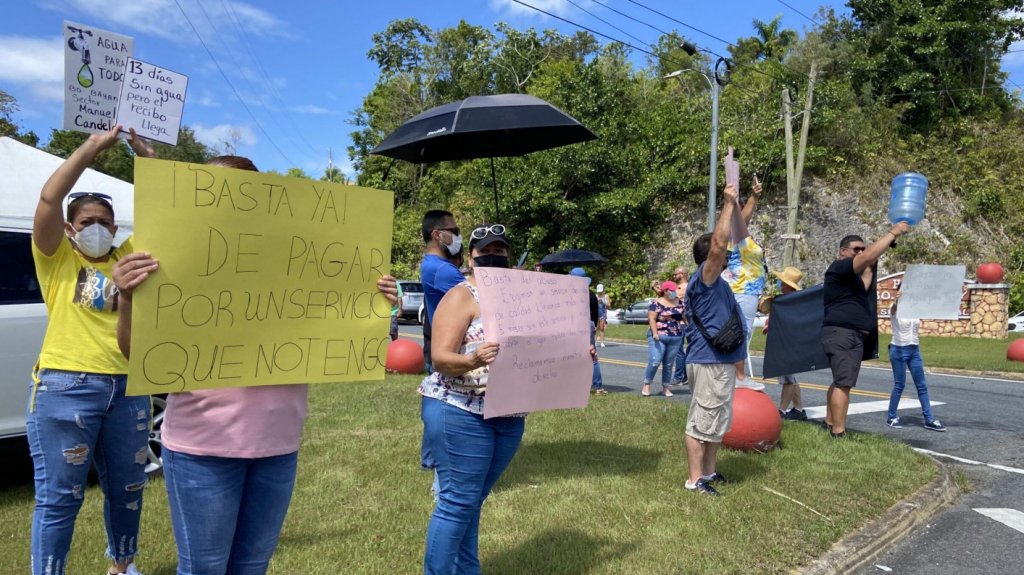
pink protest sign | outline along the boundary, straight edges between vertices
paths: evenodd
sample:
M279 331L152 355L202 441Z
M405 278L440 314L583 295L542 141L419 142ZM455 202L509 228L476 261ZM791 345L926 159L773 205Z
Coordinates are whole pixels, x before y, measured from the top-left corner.
M741 213L741 208L737 200L734 208L730 230L730 241L735 245L743 241L749 234L748 230ZM740 184L740 167L739 162L734 159L734 149L730 146L728 149L728 153L724 160L724 164L726 177L726 185L733 185L738 193Z
M500 351L489 369L484 417L489 418L518 413L567 408L582 408L587 406L592 375L592 362L589 351L590 324L587 280L579 277L499 268L475 268L474 273L480 300L481 315L486 339L500 344Z

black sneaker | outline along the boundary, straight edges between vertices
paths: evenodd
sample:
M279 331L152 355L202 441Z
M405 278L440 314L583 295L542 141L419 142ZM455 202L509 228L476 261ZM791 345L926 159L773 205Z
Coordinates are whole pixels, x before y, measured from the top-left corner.
M818 427L824 431L831 432L831 427L826 421L822 420L817 423Z
M786 419L796 421L805 421L808 419L805 410L795 409L797 408L792 408L787 412Z
M698 494L714 496L720 496L721 494L705 480L700 478L692 487L688 482L684 482L684 487L688 490Z
M725 484L729 483L725 476L720 473L716 472L708 476L703 476L702 479L708 483L718 483Z
M934 431L942 432L946 432L946 428L939 420L935 419L930 421L923 424L924 428Z
M886 421L886 425L891 428L898 429L904 428L898 416L893 418L888 418ZM926 426L927 428L927 423Z

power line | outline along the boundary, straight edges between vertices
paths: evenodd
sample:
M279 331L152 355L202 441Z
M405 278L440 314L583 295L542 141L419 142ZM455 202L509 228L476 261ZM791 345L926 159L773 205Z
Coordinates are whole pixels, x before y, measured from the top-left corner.
M782 0L776 0L781 4L814 24L818 24L817 20L811 17L792 6L786 2Z
M309 143L302 132L295 123L287 109L287 107L276 86L270 80L270 75L264 67L261 60L248 40L248 37L234 8L234 3L226 0L221 0L228 10L231 15L234 25L239 32L239 36L244 46L255 63L262 79L272 96L276 98L284 113L284 117L302 142L315 154L320 153L317 149Z
M730 46L736 47L736 45L728 41L696 27L647 6L635 0L628 0L629 2L679 24L687 28L711 38Z
M207 45L181 5L180 0L174 0L181 13L214 64L227 84L250 117L254 121L261 132L275 149L290 165L295 166L296 164L290 160L286 154L278 147L275 141L271 138L250 108L242 98Z
M648 44L643 40L618 27L583 7L573 0L566 0L571 4L580 10L616 30L640 42L648 45L654 47L652 44Z

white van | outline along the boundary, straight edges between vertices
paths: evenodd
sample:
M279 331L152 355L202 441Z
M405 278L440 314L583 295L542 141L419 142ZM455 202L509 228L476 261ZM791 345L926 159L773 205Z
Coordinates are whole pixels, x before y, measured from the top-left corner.
M40 351L47 324L46 310L36 276L31 251L32 220L42 184L64 160L7 137L0 139L0 171L6 181L0 184L0 440L26 435L26 411L31 385L31 373ZM73 191L105 193L113 197L117 224L119 229L114 243L121 243L131 232L133 208L133 185L89 169L79 179ZM152 472L160 469L160 426L164 404L164 398L154 397L154 425L150 435L150 460L146 471Z

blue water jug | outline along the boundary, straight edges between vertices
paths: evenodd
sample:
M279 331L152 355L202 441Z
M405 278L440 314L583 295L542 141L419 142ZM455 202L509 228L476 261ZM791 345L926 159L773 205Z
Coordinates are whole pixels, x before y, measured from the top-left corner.
M888 215L889 221L894 224L904 221L913 226L923 219L925 210L925 202L928 186L928 180L924 175L914 172L905 172L894 177L891 186L891 194Z

